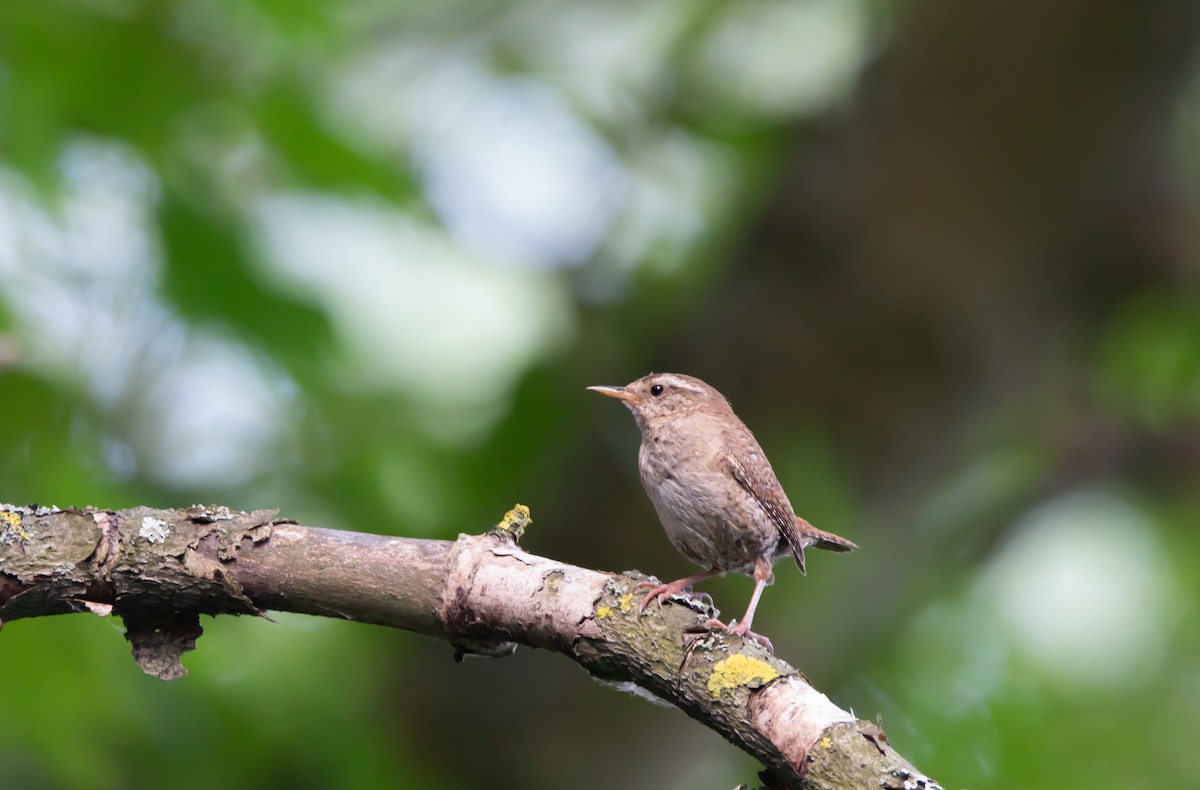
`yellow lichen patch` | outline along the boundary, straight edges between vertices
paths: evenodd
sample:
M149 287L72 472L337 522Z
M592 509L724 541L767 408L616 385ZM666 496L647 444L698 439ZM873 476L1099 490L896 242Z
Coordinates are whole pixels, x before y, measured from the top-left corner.
M633 608L633 604L632 602L635 596L632 592L623 596L619 599L618 606L622 612L630 612Z
M596 614L597 619L601 619L613 616L613 609L608 605L597 607Z
M741 654L736 654L716 663L708 680L707 687L714 698L718 698L721 692L749 684L757 679L760 685L778 677L778 673L769 663Z
M29 536L22 526L21 514L10 511L2 511L0 517L0 531L9 531L22 541L29 541Z
M526 528L532 524L531 510L526 506L518 503L508 511L500 522L495 525L494 530L511 534L518 541Z

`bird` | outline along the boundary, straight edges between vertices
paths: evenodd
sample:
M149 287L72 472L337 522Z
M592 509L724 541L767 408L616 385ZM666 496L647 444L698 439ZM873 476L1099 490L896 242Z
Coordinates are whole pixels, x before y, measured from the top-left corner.
M772 650L769 640L750 629L763 589L774 581L773 568L776 559L791 555L802 575L806 574L805 549L811 547L846 553L859 547L852 541L817 528L797 516L758 441L719 391L696 377L675 373L652 373L623 386L590 386L587 390L620 400L631 411L642 436L637 460L641 480L672 546L704 571L667 583L642 582L651 588L641 601L640 613L655 599L660 603L706 579L734 572L752 577L756 583L744 616L727 624L712 619L706 627L723 629L733 634L753 638Z

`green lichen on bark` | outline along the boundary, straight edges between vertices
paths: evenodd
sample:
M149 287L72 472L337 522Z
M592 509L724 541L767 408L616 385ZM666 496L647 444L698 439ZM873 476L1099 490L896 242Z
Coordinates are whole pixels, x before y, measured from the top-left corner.
M638 612L645 589L636 587L641 577L626 574L613 577L594 607L594 623L601 629L602 637L596 640L583 639L575 650L576 659L595 676L607 681L629 679L655 696L669 699L688 715L711 726L737 746L753 745L756 753L773 755L767 766L797 779L797 774L774 745L747 722L746 709L752 693L763 683L729 675L730 660L754 666L761 678L798 674L794 668L766 651L758 642L705 628L705 624L719 613L695 599L669 601L662 605L651 603L644 612ZM715 699L710 687L715 674L719 680L720 692Z

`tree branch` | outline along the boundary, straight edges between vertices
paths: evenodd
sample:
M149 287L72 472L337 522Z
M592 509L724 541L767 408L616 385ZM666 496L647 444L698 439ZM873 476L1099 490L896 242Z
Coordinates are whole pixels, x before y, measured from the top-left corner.
M168 680L186 674L179 660L201 634L199 614L261 614L265 610L298 612L393 626L448 640L460 654L509 655L519 643L568 655L596 678L669 702L765 763L764 781L773 786L816 788L938 788L890 747L881 729L835 706L796 670L755 643L720 632L690 633L713 614L706 606L680 599L640 616L637 610L639 574L605 574L529 554L516 544L529 512L519 505L489 534L448 541L410 539L312 528L276 517L276 511L235 512L222 507L157 510L142 507L118 512L0 506L0 621L81 611L123 616L135 659L146 672Z

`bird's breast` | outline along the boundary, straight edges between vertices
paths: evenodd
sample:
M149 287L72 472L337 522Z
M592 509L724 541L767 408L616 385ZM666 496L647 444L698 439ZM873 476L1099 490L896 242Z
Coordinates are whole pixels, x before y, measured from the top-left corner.
M764 515L750 496L733 479L724 461L724 448L704 441L693 441L685 432L673 431L661 436L649 431L644 435L639 454L639 471L644 486L671 543L688 558L705 567L739 572L752 566L756 558L773 554L778 542L779 531L764 524Z

